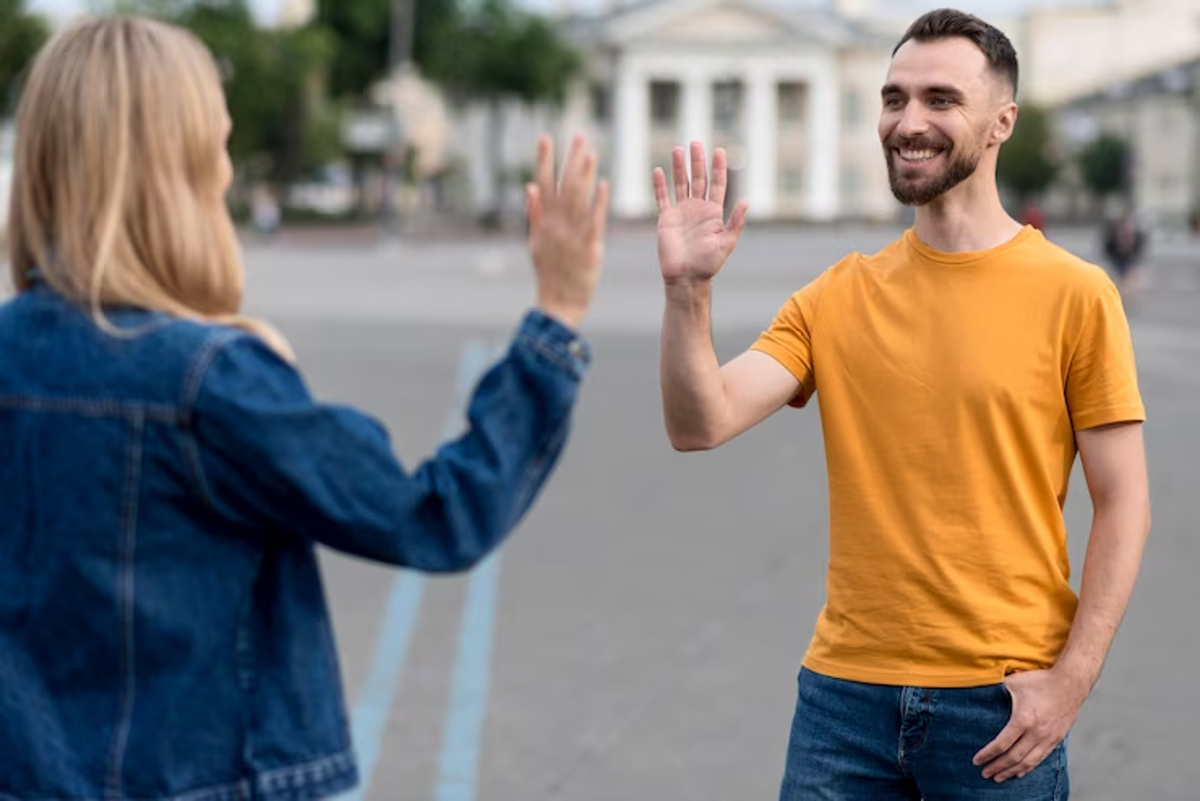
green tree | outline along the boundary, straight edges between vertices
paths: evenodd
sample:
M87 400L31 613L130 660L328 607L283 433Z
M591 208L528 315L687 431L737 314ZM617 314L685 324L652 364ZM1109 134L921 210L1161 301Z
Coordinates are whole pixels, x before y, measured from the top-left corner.
M1059 165L1051 154L1052 134L1049 116L1042 108L1034 105L1021 107L1012 136L1000 149L997 168L998 181L1011 190L1020 204L1037 197L1052 185L1059 171Z
M43 19L27 10L25 0L0 0L0 118L14 109L18 89L25 70L48 37L49 28Z
M329 75L329 91L333 97L361 97L373 83L387 75L391 56L391 19L393 0L318 0L313 24L326 29L333 37L335 53ZM453 49L454 36L461 22L460 7L457 0L405 0L412 3L413 22L411 59L424 74L429 74L431 65L447 47Z
M1103 198L1128 191L1129 171L1132 154L1126 141L1112 133L1106 132L1098 136L1084 148L1079 157L1079 164L1084 184L1093 195Z
M322 77L334 53L332 36L318 25L292 30L263 29L257 25L246 0L98 0L91 5L96 12L144 14L166 20L192 31L209 48L223 73L227 106L234 124L229 145L231 156L239 165L259 164L261 175L284 183L335 155L338 141L327 133L332 126L329 111L322 103Z
M429 65L431 76L462 99L486 102L488 109L487 159L493 178L493 194L490 210L484 221L495 223L499 221L505 183L500 150L503 120L503 102L514 99L527 104L546 103L561 105L573 79L582 65L581 57L544 17L517 9L510 0L484 0L454 34L453 47L442 48Z

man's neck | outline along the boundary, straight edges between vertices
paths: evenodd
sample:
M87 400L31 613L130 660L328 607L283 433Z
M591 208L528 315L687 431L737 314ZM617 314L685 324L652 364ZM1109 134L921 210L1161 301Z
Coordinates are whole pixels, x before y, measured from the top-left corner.
M974 252L988 250L1008 242L1022 230L1023 226L1009 215L1002 206L994 182L976 184L968 179L944 195L916 209L914 232L923 243L936 250L948 253Z

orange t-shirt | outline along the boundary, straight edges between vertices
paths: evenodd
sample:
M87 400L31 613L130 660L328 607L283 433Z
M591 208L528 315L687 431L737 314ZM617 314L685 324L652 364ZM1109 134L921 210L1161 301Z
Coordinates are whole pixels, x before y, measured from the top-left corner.
M851 254L794 295L752 347L774 357L803 384L794 406L818 393L828 470L831 540L826 602L803 664L812 670L838 678L878 684L957 687L997 683L1009 672L1051 667L1065 642L1078 600L1071 587L1063 508L1076 451L1074 431L1115 422L1144 420L1129 330L1117 290L1104 272L1050 243L1037 230L1027 226L1014 239L989 251L951 254L934 251L909 232L876 255Z

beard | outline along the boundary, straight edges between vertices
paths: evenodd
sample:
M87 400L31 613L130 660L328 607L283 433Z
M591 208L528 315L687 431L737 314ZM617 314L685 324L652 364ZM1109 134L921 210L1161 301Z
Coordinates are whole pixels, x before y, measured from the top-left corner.
M978 166L982 152L960 152L947 139L907 138L892 135L883 143L890 187L893 194L900 203L910 206L922 206L944 194L972 175ZM946 164L939 173L926 177L912 179L902 176L903 165L896 150L897 148L932 149L940 151L939 155L946 155Z

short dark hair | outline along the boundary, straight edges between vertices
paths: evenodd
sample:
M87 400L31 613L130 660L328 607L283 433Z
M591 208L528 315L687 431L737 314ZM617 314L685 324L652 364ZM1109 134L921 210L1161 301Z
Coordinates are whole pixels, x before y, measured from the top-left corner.
M908 41L928 42L953 37L962 37L974 43L983 53L992 71L1010 82L1015 99L1018 85L1018 61L1016 51L1008 37L994 26L973 15L953 9L943 8L926 13L913 22L893 51L893 55Z

